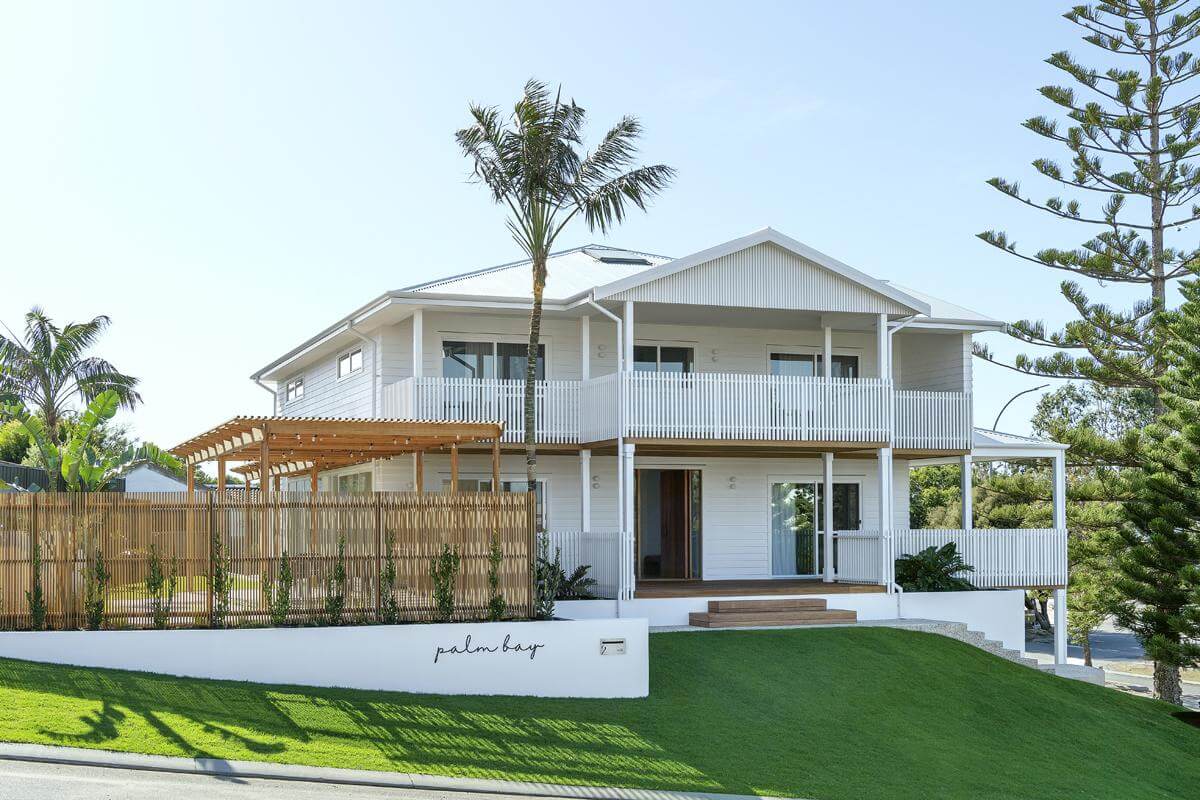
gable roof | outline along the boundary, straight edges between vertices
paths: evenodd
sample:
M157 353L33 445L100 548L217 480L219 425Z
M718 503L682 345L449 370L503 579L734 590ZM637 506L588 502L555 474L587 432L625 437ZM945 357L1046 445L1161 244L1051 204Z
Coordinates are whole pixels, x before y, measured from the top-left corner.
M631 290L762 244L772 244L802 260L809 262L851 283L856 284L891 301L915 314L930 314L930 304L887 282L872 277L771 228L767 227L753 233L698 252L688 256L651 267L595 288L593 295L596 300L620 295Z

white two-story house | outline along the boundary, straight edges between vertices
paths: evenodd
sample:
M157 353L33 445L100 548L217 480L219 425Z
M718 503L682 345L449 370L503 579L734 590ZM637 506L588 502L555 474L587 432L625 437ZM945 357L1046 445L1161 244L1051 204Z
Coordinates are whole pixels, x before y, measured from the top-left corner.
M598 594L616 601L721 594L760 594L805 582L886 590L892 586L894 556L956 540L980 587L1063 587L1066 579L1066 539L1062 495L1062 446L972 428L972 338L1004 324L960 306L865 274L769 228L679 259L597 245L560 252L550 259L537 372L538 518L569 566L589 563ZM525 491L522 399L531 283L529 262L514 262L382 294L252 375L273 391L278 415L503 421L506 427L501 489ZM973 531L968 468L964 472L964 519L959 531L909 531L909 469L922 463L1044 457L1056 464L1055 527L1036 531ZM410 456L315 475L320 490L343 491L443 490L450 481L449 455L425 454L422 464ZM460 489L488 489L492 478L487 454L461 449Z

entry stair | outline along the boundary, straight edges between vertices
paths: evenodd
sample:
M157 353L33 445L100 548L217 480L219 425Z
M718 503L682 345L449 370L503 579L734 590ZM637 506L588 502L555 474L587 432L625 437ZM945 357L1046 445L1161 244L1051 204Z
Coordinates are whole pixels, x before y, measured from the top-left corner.
M707 612L693 612L689 614L689 624L693 627L714 629L772 627L846 625L859 624L854 610L829 609L825 598L779 598L752 600L709 600ZM968 629L965 624L932 620L898 620L882 622L863 622L862 625L885 625L938 634L962 641L1004 659L1029 667L1038 668L1038 662L1025 656L1019 651L1007 648L1000 642L988 639L980 632Z
M829 609L824 598L786 598L782 599L743 600L709 600L707 612L694 612L689 615L689 624L695 627L714 628L726 628L834 624L847 624L857 622L857 613L851 610Z

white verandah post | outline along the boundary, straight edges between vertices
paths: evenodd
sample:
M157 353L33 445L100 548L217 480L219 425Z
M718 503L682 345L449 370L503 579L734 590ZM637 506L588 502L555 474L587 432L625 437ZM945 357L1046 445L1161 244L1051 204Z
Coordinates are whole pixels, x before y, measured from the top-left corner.
M1066 664L1068 651L1067 634L1067 604L1066 587L1054 590L1054 659L1056 665ZM1066 513L1066 494L1065 453L1060 450L1053 458L1053 525L1056 530L1065 530L1067 526Z
M824 551L823 576L823 581L827 583L833 582L835 577L834 570L833 502L833 467L834 453L825 451L822 455L823 469L823 500L822 507Z
M961 527L968 532L973 528L973 465L971 454L962 455L960 464L961 474L960 478L961 496Z
M621 484L619 517L621 573L626 576L621 593L624 599L633 599L636 588L635 497L635 446L624 441L629 426L628 413L629 404L628 395L630 389L627 378L634 365L634 302L627 299L624 303L621 331L624 341L619 343L622 355L620 362L619 389L618 401L621 405L620 422L617 441L618 453L618 476Z

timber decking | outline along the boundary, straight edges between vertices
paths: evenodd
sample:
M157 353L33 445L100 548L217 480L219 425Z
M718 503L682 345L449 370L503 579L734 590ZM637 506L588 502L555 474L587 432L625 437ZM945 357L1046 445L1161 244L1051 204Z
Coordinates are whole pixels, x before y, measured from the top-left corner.
M882 593L885 587L869 584L825 583L818 579L768 579L764 580L728 580L706 581L684 580L642 580L636 584L635 599L747 596L777 596L784 595Z

